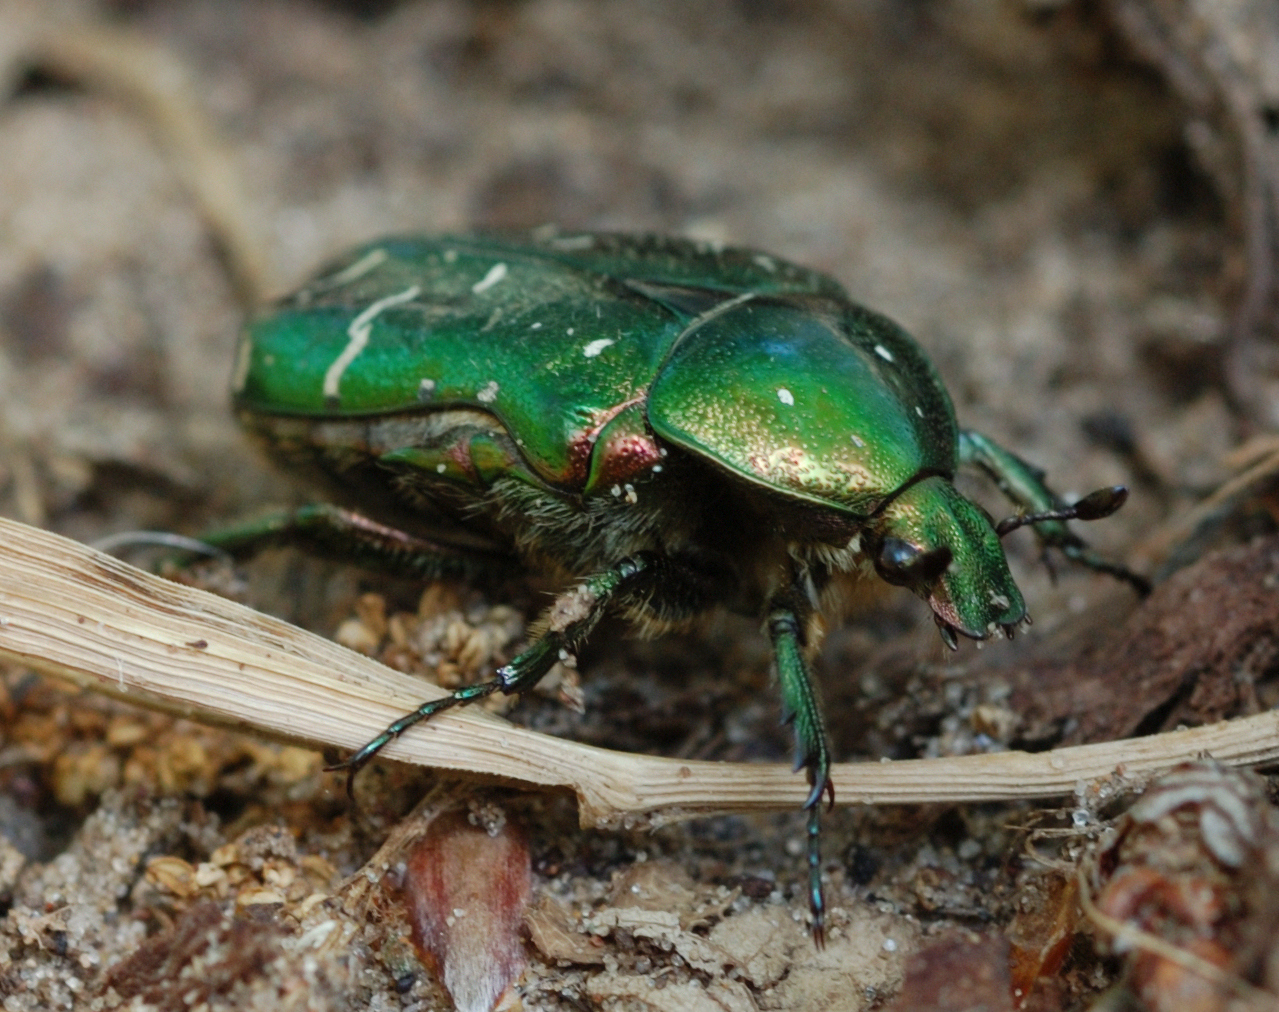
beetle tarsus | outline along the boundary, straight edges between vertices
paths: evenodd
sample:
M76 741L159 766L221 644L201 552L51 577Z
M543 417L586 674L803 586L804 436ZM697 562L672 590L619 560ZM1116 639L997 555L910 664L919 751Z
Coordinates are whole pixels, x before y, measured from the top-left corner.
M1043 548L1058 548L1073 561L1127 583L1142 597L1150 593L1151 585L1147 579L1119 564L1104 559L1089 549L1085 542L1067 529L1064 523L1071 519L1090 521L1111 515L1123 505L1129 493L1125 486L1115 486L1098 489L1069 506L1064 506L1044 483L1044 472L1032 466L988 437L972 430L961 430L958 443L960 463L974 465L993 479L999 489L1023 512L996 524L996 533L1001 537L1022 526L1033 525ZM1045 551L1044 560L1054 581L1056 577Z
M1119 563L1106 559L1089 549L1081 542L1079 548L1062 548L1063 552L1068 558L1097 572L1102 573L1127 584L1141 597L1145 598L1152 592L1153 586L1149 579Z
M208 549L237 558L247 556L269 547L289 545L314 554L356 563L399 576L418 579L500 577L511 569L511 556L476 546L452 545L444 541L428 539L379 522L359 512L325 503L314 503L292 510L276 513L243 524L205 533L200 540Z
M811 917L811 932L816 949L823 949L825 944L825 901L821 878L821 854L820 849L821 823L821 806L817 804L810 806L807 823L807 855L809 891L809 901Z
M386 729L345 760L326 769L348 771L348 794L353 797L351 788L355 775L384 747L415 725L455 706L470 704L497 692L512 695L531 689L548 673L562 654L571 653L589 633L615 596L632 588L654 565L653 558L644 554L637 554L590 578L562 595L547 612L572 611L577 617L551 630L507 664L499 667L491 680L454 690L450 695L428 701L390 724Z
M547 664L543 670L532 669L527 673L512 672L512 665L503 666L494 679L456 690L450 695L423 703L420 707L391 723L385 730L343 761L324 768L331 772L347 770L347 796L354 799L353 786L355 776L385 747L413 726L455 706L469 704L499 691L511 694L521 691L540 679L552 665ZM540 643L524 653L533 653Z

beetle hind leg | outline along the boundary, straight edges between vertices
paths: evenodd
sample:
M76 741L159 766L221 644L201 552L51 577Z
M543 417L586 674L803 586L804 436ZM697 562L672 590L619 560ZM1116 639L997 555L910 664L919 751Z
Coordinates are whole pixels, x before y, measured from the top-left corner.
M610 605L619 599L638 596L651 606L669 592L687 608L704 608L706 602L689 600L690 589L698 585L691 577L697 572L693 567L650 553L637 553L590 577L559 596L542 617L543 634L534 644L499 669L493 679L453 691L450 695L425 702L419 708L394 721L384 731L346 759L327 769L348 771L348 795L356 774L386 745L417 724L455 706L472 703L498 692L511 695L532 689L558 661L577 651Z
M373 520L360 513L324 502L272 514L257 520L203 534L200 540L235 557L249 556L265 548L286 545L302 548L318 555L411 578L438 579L448 578L475 579L509 572L514 561L503 553L428 539Z

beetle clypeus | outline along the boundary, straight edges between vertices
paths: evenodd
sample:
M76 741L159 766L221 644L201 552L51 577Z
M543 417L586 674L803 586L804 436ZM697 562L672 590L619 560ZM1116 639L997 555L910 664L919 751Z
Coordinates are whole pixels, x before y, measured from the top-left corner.
M1029 618L1000 546L1004 532L1032 522L1045 546L1144 589L1142 578L1096 555L1064 526L1067 518L1096 519L1119 508L1126 490L1105 488L1069 508L1044 486L1040 473L979 433L960 429L938 373L911 338L893 322L850 301L835 280L771 256L677 239L540 230L531 234L388 238L354 250L247 324L239 347L233 397L240 420L286 462L322 472L379 521L325 504L224 532L209 540L240 551L274 540L299 541L426 577L473 575L519 562L558 577L565 589L546 613L543 636L488 680L406 714L340 765L352 776L390 740L446 707L531 688L562 657L577 651L606 610L618 611L647 635L683 625L718 605L761 616L774 649L785 718L795 725L798 768L807 773L809 891L815 940L823 943L824 903L820 877L820 813L831 760L817 692L806 664L818 646L822 618L838 618L851 587L877 576L926 600L946 644L1011 633ZM997 526L951 483L961 463L986 471L1024 514ZM433 536L405 532L405 517Z

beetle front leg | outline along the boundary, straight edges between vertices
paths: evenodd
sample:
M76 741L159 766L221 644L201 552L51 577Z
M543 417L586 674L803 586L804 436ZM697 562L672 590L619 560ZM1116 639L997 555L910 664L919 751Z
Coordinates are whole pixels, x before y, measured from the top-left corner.
M814 941L819 948L824 946L825 901L821 878L820 823L823 794L834 804L834 790L829 777L831 761L829 746L818 691L804 656L806 619L812 609L795 601L796 594L788 594L774 603L768 614L767 627L774 650L783 705L783 721L794 725L796 740L796 769L805 768L811 789L804 806L808 813L807 830L807 859L809 875L809 897Z
M611 602L647 581L660 566L661 559L642 553L623 560L560 595L543 616L546 631L539 640L497 671L494 679L455 690L448 696L429 701L390 724L384 731L343 761L327 768L331 771L344 770L348 772L347 790L350 795L355 775L384 747L416 724L452 707L471 703L498 692L509 695L532 689L561 658L576 651L598 622Z
M1007 498L1016 506L1028 513L1048 512L1066 506L1065 502L1044 484L1044 472L1028 463L983 434L970 430L961 430L959 436L959 463L975 466L988 475ZM1061 520L1042 520L1034 523L1035 532L1043 548L1055 548L1075 562L1128 583L1143 597L1151 591L1151 585L1147 579L1094 551Z

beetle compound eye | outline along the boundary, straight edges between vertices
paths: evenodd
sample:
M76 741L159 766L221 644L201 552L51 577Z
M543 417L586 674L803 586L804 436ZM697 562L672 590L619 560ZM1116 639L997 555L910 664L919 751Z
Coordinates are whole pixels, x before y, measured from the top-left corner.
M929 585L936 581L949 568L953 558L950 548L943 546L929 552L921 554L914 562L911 567L911 575L916 582L922 585Z
M914 588L930 585L949 567L953 557L950 549L944 546L925 552L903 539L889 537L884 539L875 562L877 573L886 582L894 585Z
M890 584L904 586L909 584L909 567L912 561L922 553L916 547L900 538L885 538L875 562L875 568L880 577Z

